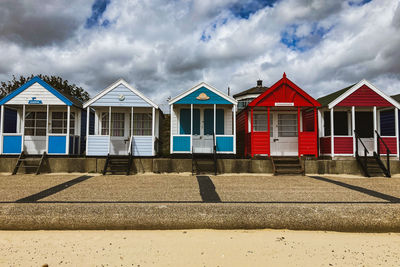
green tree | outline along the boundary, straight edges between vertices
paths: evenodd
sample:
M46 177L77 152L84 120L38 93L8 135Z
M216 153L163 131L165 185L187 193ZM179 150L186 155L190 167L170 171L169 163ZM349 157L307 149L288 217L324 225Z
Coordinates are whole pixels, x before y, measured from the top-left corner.
M54 88L64 93L64 94L72 96L84 102L89 101L89 95L83 88L79 87L74 84L69 84L68 80L64 80L60 77L56 76L51 76L39 74L37 76L50 85ZM0 99L7 95L21 86L36 76L32 75L27 77L21 76L18 78L14 76L11 81L3 82L0 83Z

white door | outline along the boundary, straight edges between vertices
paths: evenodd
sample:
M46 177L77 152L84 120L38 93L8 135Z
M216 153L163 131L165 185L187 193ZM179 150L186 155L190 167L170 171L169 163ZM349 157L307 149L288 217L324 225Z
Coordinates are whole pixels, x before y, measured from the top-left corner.
M297 113L293 112L274 112L270 114L271 118L271 124L270 128L271 132L270 142L271 154L273 156L298 156L298 141L297 118Z

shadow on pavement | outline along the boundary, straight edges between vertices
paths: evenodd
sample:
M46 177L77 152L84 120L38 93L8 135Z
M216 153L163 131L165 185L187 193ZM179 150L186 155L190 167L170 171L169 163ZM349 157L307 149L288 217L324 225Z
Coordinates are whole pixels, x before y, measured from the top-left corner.
M202 198L203 202L210 203L219 203L222 201L221 200L218 194L215 189L215 186L209 176L197 176L197 180L199 185L200 194Z
M399 198L389 195L372 190L365 188L353 185L338 181L319 176L308 176L308 177L322 181L328 182L340 186L356 191L378 198L388 201L392 203L400 203L400 198Z
M18 200L17 199L16 203L32 203L36 202L41 199L57 193L70 187L76 184L84 181L94 176L89 176L85 175L76 178L72 180L66 182L47 189L40 192Z

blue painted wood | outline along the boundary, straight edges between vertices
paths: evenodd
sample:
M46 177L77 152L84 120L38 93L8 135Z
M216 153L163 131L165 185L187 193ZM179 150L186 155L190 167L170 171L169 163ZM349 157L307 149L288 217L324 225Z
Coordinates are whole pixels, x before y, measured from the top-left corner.
M17 131L17 111L15 110L5 108L4 117L4 133L16 133Z
M395 136L395 117L394 112L393 110L389 110L387 111L382 111L380 114L380 120L381 136Z
M207 135L213 135L214 131L214 110L212 109L205 109L204 112L204 134ZM216 134L224 134L224 110L222 109L217 109L216 112Z
M135 136L133 137L132 148L133 156L153 156L152 145L152 136Z
M89 135L87 139L88 141L88 147L87 156L106 156L109 152L109 136L103 136Z
M48 153L49 154L66 154L66 136L49 136Z
M173 139L173 152L190 152L190 136L174 136Z
M233 152L233 140L234 140L232 136L217 136L216 139L216 148L218 152Z
M67 105L72 107L73 103L72 102L58 91L41 79L36 76L29 81L0 100L0 105L2 105L6 103L13 98L28 88L32 85L37 82Z
M186 96L174 103L175 104L232 104L231 102L213 92L205 87L201 87L198 89ZM202 93L204 93L210 98L206 100L200 100L196 98Z
M133 92L128 88L122 84L110 91L92 104L92 106L109 106L140 107L153 107L138 95ZM123 98L123 101L119 100Z
M3 136L3 153L6 154L17 154L21 153L22 139L22 137L20 136Z
M181 109L180 112L180 134L190 134L191 130L190 126L191 114L191 110L189 109ZM198 109L193 109L193 134L195 135L199 135L200 133L200 110Z

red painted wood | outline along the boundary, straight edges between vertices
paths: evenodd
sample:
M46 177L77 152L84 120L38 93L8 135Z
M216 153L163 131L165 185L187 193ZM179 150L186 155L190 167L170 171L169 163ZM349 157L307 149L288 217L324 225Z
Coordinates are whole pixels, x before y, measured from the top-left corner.
M393 105L390 103L381 96L371 89L366 85L363 85L358 89L343 100L339 103L338 102L337 106L370 106L385 107L389 107Z
M271 154L270 149L270 107L267 107L267 112L268 120L267 124L268 122L268 130L267 145L268 148L267 153L270 157Z
M246 138L247 133L248 125L247 127L248 120L247 111L242 111L237 114L236 125L236 140L237 154L240 155L247 155L247 136Z
M315 144L315 136L314 132L300 132L299 135L299 151L301 151L301 155L315 155L316 157L315 151L316 153Z
M390 154L397 154L397 141L396 137L382 137L383 141L385 142L388 147L390 151ZM385 155L386 153L386 147L381 142L379 143L380 147L380 153L381 155Z
M318 102L290 80L284 76L283 78L282 78L272 86L268 90L252 101L249 105L250 107L255 106L275 106L275 102L287 102L294 103L294 106L309 107L319 107L320 103Z
M334 153L337 154L353 154L353 137L351 136L349 137L335 137L334 142Z
M297 110L297 121L298 135L299 139L298 137L298 156L301 156L303 154L302 145L301 145L304 140L301 138L300 125L300 107L298 107Z
M313 132L314 130L314 110L308 110L302 112L302 117L303 131L306 132Z
M314 111L314 126L315 140L318 140L318 122L317 109L315 106ZM320 156L318 154L318 143L315 147L315 155L316 157Z
M253 106L251 109L251 157L255 156L254 155L254 132L253 128L254 130L253 123Z
M320 140L320 153L323 154L331 154L331 137L321 137Z
M252 154L254 155L265 154L269 154L269 148L270 150L269 143L269 132L255 132L253 133L252 144L252 149L253 147Z

